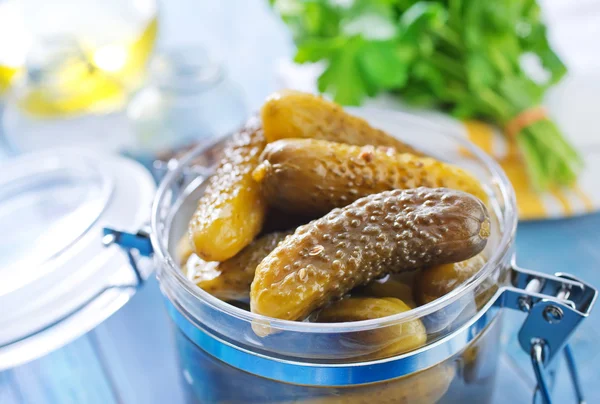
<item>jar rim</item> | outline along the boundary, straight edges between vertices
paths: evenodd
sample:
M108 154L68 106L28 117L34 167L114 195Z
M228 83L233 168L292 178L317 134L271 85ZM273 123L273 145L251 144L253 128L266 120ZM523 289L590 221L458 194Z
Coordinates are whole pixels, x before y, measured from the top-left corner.
M405 312L381 318L348 322L330 323L316 323L277 319L250 312L230 304L215 297L198 287L186 277L169 252L167 229L160 225L162 201L168 196L173 185L188 165L206 150L232 135L227 134L200 144L182 158L177 167L169 171L162 179L153 203L151 219L151 239L154 250L155 258L166 270L161 272L161 276L167 276L194 298L229 316L248 322L269 327L276 330L309 333L337 333L363 331L387 326L423 317L450 305L482 283L503 260L510 251L518 220L515 194L511 183L499 164L477 146L438 122L433 122L412 114L382 108L362 107L348 110L358 115L367 114L371 115L382 114L402 119L405 122L440 133L451 138L458 145L473 156L485 167L499 191L499 201L503 207L502 216L499 221L502 229L500 240L490 257L481 269L472 277L459 287L443 296L428 303Z

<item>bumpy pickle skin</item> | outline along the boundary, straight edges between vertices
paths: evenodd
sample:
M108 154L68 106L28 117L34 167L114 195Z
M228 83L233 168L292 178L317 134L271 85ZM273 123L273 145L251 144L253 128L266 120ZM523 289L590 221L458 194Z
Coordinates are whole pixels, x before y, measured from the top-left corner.
M191 256L186 265L186 276L202 289L222 300L245 300L249 299L250 286L253 280L256 268L265 257L288 235L293 232L276 232L265 235L257 239L247 246L235 256L223 262L207 262L196 256Z
M358 336L364 346L380 348L368 354L361 357L361 360L379 359L397 355L411 351L424 345L427 339L426 330L421 321L417 319L363 333ZM335 302L325 308L319 313L317 321L324 323L360 321L381 318L408 311L412 308L400 299L387 297L382 298L362 297L353 297Z
M399 152L406 152L414 154L421 154L419 151L381 130L372 127L364 120L346 113L340 106L317 95L289 90L273 93L262 107L261 113L266 139L270 142L287 138L307 138L320 139L356 145L371 145L393 147Z
M259 119L252 119L237 133L232 138L224 150L224 156L215 172L208 181L207 187L189 224L189 234L195 253L201 258L207 261L224 261L232 257L250 243L261 230L266 215L266 204L260 190L260 186L252 178L252 172L258 164L259 157L266 144Z
M458 167L438 161L432 158L420 157L405 153L396 153L393 149L368 146L363 147L312 139L285 139L267 145L261 157L261 163L254 172L253 178L261 184L263 193L269 204L290 212L312 215L324 214L337 207L342 207L364 196L392 189L409 189L423 186L432 188L443 187L465 191L486 202L487 197L479 182L470 174Z
M445 295L455 289L479 271L484 265L486 261L481 253L467 260L460 262L440 265L428 268L423 268L416 277L415 284L415 299L421 306Z
M302 320L316 309L324 306L330 301L340 298L354 287L365 284L390 272L399 272L430 266L466 260L482 251L490 234L490 223L486 208L481 201L463 192L441 188L419 188L410 190L392 190L364 197L343 208L334 210L325 216L299 228L275 248L258 266L251 288L251 308L252 312L279 319Z

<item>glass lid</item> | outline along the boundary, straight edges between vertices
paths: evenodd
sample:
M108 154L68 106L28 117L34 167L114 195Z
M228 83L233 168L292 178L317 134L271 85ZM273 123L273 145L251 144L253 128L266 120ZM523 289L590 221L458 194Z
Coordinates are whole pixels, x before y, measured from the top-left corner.
M106 248L102 242L105 226L134 232L142 228L149 218L151 202L155 191L155 184L151 175L143 166L127 158L80 148L56 148L20 156L0 165L0 291L0 371L37 358L69 342L93 328L125 304L151 272L150 265L144 273L133 271L128 254L116 245Z
M90 160L73 154L55 153L42 156L26 157L5 165L1 171L0 182L0 228L5 230L0 233L0 296L20 288L46 274L55 266L51 263L56 260L89 230L99 218L110 200L113 184L110 178L102 174Z

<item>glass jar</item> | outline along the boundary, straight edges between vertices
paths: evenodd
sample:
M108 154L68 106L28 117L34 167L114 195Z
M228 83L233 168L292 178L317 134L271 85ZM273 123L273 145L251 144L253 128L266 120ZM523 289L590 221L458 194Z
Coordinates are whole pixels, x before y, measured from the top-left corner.
M209 58L201 46L188 46L180 49L174 49L157 55L150 65L148 83L134 95L128 106L128 115L129 125L134 138L131 147L127 148L127 153L148 166L160 155L179 149L223 133L228 133L239 127L247 115L245 104L241 90L230 81L223 67Z
M354 111L375 126L401 137L426 153L465 168L477 176L487 191L493 231L485 251L488 261L477 274L449 294L410 311L387 317L363 321L330 324L286 321L264 317L224 302L203 291L185 277L176 260L176 247L203 191L205 179L217 163L226 138L200 145L163 178L153 205L151 239L158 277L168 311L176 327L182 373L187 381L189 402L267 403L382 403L487 402L491 400L500 343L503 310L514 309L529 312L519 335L520 344L531 356L542 393L548 394L545 372L565 345L570 334L591 309L597 293L594 288L565 274L550 276L517 268L514 262L514 239L517 222L513 190L501 169L482 152L447 129L400 113L362 109ZM420 318L427 330L427 344L417 350L390 358L364 359L380 349L369 336L382 335L403 323ZM256 329L269 329L269 336L260 336Z

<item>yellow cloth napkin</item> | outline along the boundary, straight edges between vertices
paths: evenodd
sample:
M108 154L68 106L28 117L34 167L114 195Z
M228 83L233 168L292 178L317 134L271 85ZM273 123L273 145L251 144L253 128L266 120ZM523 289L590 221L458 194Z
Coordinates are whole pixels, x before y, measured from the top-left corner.
M489 125L474 121L465 122L466 134L468 139L494 158L503 168L511 182L516 192L519 217L525 220L543 219L553 217L565 217L594 211L595 207L590 194L579 185L568 188L555 188L543 193L538 193L532 189L527 179L526 169L520 157L516 143L502 135L499 130Z

